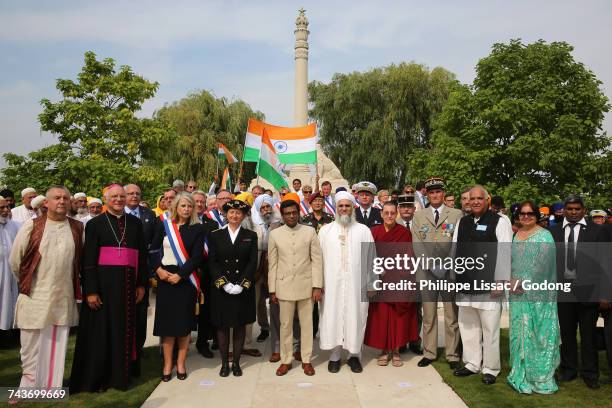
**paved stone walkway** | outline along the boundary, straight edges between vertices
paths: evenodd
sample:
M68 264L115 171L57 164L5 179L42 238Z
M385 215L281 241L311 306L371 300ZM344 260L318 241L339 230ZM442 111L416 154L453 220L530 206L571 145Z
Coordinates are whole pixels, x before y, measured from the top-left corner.
M241 364L244 376L223 378L218 375L220 359L217 351L214 359L204 359L197 352L193 343L190 348L187 361L188 378L184 381L176 380L176 370L171 381L158 386L142 406L147 408L170 407L237 407L288 408L315 407L319 408L368 407L378 408L387 407L466 407L463 402L442 379L433 367L420 368L416 365L420 357L411 353L403 354L404 366L399 368L391 366L381 367L376 364L377 350L365 347L362 361L364 373L354 374L344 362L339 373L333 375L327 371L327 360L329 352L315 350L312 362L317 374L311 377L304 375L299 364L295 362L292 370L282 378L274 375L279 363L269 363L269 341L265 343L255 343L263 353L263 357L242 356ZM146 345L158 345L158 339L150 333ZM150 308L149 330L152 332L154 308ZM254 328L256 335L260 329Z

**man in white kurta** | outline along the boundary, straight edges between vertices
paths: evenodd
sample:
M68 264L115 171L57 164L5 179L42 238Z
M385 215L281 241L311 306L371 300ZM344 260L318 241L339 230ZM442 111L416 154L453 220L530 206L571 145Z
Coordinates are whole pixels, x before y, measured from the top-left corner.
M21 346L22 378L19 387L62 387L65 358L69 328L78 324L78 311L75 296L74 276L76 251L74 234L71 227L72 222L78 225L82 240L82 224L66 217L70 204L70 193L64 188L51 188L46 195L46 203L48 210L38 250L40 260L33 275L28 295L20 293L16 305L14 325L21 330ZM26 221L18 233L13 245L10 257L10 264L15 276L20 283L20 292L22 291L24 256L29 245L35 223L44 218Z
M0 197L0 330L10 330L13 326L13 320L14 310L18 294L18 289L17 282L12 273L9 263L9 257L12 246L20 225L10 219L11 210L7 201L2 197Z
M32 218L36 215L36 211L31 207L31 202L37 195L35 188L27 187L21 191L22 205L16 207L12 209L12 218L14 222L23 223Z
M367 290L367 282L362 282L362 243L373 243L373 238L369 228L355 221L354 213L355 199L349 192L338 192L336 196L336 221L322 227L319 234L323 258L324 284L324 295L321 304L319 332L320 336L320 348L324 350L333 350L328 365L328 370L333 373L339 372L342 349L347 350L350 356L347 362L353 372L361 372L362 368L359 359L366 327L368 308L368 302L361 302Z

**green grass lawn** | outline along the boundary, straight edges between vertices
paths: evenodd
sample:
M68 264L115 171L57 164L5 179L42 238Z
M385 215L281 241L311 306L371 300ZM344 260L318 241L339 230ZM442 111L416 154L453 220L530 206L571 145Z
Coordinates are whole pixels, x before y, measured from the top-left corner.
M140 407L160 382L161 368L160 359L157 346L143 350L142 367L142 376L135 379L129 389L125 392L111 389L103 393L81 393L69 397L69 400L50 403L19 403L18 407L48 407L52 406L63 407L95 408L100 407L110 408L121 407ZM0 350L0 386L18 386L21 376L19 346L6 350ZM64 386L68 386L76 337L72 335L69 339L64 380ZM4 401L1 406L9 406Z
M540 408L553 407L596 407L609 408L612 404L612 385L602 385L599 390L592 390L586 387L583 381L579 378L569 383L559 383L559 391L552 395L541 395L537 394L527 395L517 393L506 381L510 368L508 364L509 357L508 334L508 329L502 329L501 334L501 348L502 370L495 385L486 385L481 382L481 375L476 375L465 378L455 377L444 358L440 358L433 364L444 380L463 400L470 407L493 407L497 408L518 407L536 407ZM600 373L607 377L611 374L605 359L605 352L600 352Z

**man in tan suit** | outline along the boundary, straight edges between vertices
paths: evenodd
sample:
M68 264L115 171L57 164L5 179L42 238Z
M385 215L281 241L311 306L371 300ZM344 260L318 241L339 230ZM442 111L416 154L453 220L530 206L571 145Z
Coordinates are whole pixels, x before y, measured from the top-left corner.
M444 206L445 190L444 179L433 177L426 180L425 185L429 207L416 212L412 221L411 229L415 256L430 258L428 268L421 267L416 271L417 282L425 281L454 280L454 274L452 270L444 270L438 262L433 266L432 258L446 258L451 256L453 232L462 216L462 211ZM460 357L458 350L460 339L457 316L457 308L452 294L435 290L425 290L420 291L422 301L423 313L422 329L423 333L423 357L418 363L418 367L425 367L431 364L437 357L438 335L438 327L437 306L439 297L442 297L444 308L446 358L452 370L458 369Z
M305 374L310 376L316 374L310 362L313 342L312 317L313 302L321 300L321 290L323 283L322 254L319 241L315 229L299 224L300 212L299 204L291 200L282 202L280 209L284 225L270 232L268 246L268 255L269 271L268 280L271 303L279 303L281 328L280 337L281 364L275 373L280 376L285 375L291 367L293 356L293 322L296 307L300 323L302 368Z

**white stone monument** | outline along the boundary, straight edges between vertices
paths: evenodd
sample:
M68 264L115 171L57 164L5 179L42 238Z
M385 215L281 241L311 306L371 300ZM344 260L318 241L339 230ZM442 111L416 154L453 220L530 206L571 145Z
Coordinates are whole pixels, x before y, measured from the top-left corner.
M296 21L295 38L295 69L294 92L294 126L298 127L308 125L308 120L308 37L309 33L308 28L309 23L305 15L305 11L302 7L299 11ZM314 190L315 184L315 175L319 174L319 183L326 181L330 181L334 190L338 187L343 186L349 189L349 184L342 176L338 168L324 153L320 145L317 144L317 159L316 174L314 166L304 165L292 165L289 174L288 181L290 189L292 180L296 178L300 179L303 185L311 185ZM259 184L267 188L272 186L260 177ZM252 183L254 186L257 182L256 178Z

